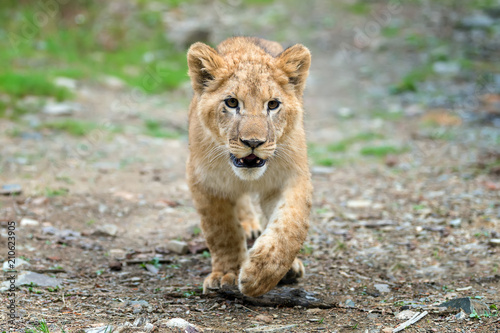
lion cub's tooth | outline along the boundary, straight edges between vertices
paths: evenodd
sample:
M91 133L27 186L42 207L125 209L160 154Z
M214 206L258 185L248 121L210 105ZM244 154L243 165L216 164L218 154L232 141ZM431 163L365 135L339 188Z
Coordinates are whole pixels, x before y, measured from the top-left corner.
M256 163L258 164L262 161L260 159L257 159Z
M242 158L240 159L240 163L244 164L242 163L244 163L244 159Z

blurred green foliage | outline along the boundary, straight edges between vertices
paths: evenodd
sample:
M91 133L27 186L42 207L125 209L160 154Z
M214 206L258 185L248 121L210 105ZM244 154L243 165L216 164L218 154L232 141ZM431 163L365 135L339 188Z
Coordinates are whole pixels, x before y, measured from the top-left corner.
M17 100L26 96L52 96L59 100L70 98L72 94L66 88L56 86L52 83L55 77L61 76L79 79L99 80L106 75L116 76L132 86L139 87L147 93L157 93L177 86L188 79L184 52L176 50L166 38L162 12L150 5L152 1L141 0L134 3L114 1L81 0L65 1L59 0L31 1L3 0L0 4L0 64L0 95L7 93L8 97L0 98L0 113L8 107L15 108ZM181 0L161 0L162 5L172 8L180 4Z

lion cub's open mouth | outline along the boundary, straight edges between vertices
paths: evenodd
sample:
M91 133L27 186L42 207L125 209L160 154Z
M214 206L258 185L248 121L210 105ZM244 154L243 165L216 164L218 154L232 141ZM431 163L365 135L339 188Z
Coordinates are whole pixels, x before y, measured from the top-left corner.
M251 154L245 157L239 159L234 156L233 154L229 154L234 166L241 168L253 168L260 167L264 166L267 160L259 158L259 157L253 154Z

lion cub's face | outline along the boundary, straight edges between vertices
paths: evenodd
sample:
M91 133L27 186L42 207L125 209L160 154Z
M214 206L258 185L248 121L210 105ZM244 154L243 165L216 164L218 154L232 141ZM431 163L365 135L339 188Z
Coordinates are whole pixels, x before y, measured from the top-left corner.
M220 146L225 148L215 153L213 158L226 158L236 175L243 180L256 180L264 174L269 164L274 162L272 158L280 148L282 135L296 126L302 126L302 122L296 123L298 118L302 119L301 96L310 61L309 51L298 44L299 50L292 52L284 51L280 56L274 57L259 49L229 53L222 56L216 51L205 44L198 43L192 46L188 54L188 61L194 89L198 99L198 116L204 126Z

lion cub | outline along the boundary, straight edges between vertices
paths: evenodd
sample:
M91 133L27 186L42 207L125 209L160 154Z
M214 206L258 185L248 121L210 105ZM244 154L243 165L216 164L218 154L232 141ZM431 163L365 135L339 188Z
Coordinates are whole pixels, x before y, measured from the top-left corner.
M187 164L187 177L195 205L201 217L201 227L212 256L212 272L204 281L203 290L237 284L243 294L256 297L269 291L281 281L293 279L304 275L304 267L296 257L307 235L312 189L308 164L303 118L302 96L311 61L310 53L306 47L298 44L284 50L278 43L256 38L236 37L225 40L215 49L202 43L193 43L187 54L189 73L194 93L189 112L189 156ZM257 196L267 225L248 253L245 236L261 232L250 196Z

